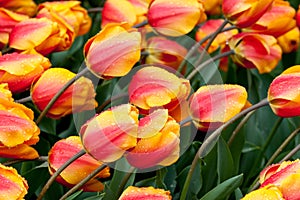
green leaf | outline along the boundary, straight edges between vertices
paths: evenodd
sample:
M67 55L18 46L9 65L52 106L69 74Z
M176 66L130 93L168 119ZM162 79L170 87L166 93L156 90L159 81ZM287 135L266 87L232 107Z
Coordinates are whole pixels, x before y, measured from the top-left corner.
M225 199L241 185L243 180L243 174L240 174L225 181L220 184L214 188L202 197L200 200L223 200Z
M167 171L167 169L166 168L162 168L156 171L156 187L159 188L166 189L166 185L165 185L164 181Z
M78 191L66 198L66 200L73 200L77 198L75 197L77 197L84 191L81 190L79 191Z
M45 117L44 117L39 124L39 126L40 130L46 133L48 133L54 135L56 134L56 127L57 123L56 125L57 120L52 119Z
M230 177L232 177L233 174L234 176L234 170L235 172L232 156L227 144L221 136L217 144L217 165L218 179L218 183L222 182Z

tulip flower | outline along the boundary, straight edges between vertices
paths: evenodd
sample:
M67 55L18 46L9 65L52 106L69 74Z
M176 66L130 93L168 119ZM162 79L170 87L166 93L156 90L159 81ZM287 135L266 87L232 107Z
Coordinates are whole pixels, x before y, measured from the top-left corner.
M270 7L272 4L273 0L262 0L264 1L258 0L251 1L245 0L223 0L222 5L222 10L225 17L231 22L235 25L240 28L245 28L250 26L256 22Z
M58 182L67 187L71 187L77 184L96 169L102 165L102 163L96 160L89 155L85 154L73 162L65 169L64 169L56 179ZM80 137L78 136L71 136L67 138L59 140L54 144L49 152L48 161L50 174L52 174L56 171L66 162L76 154L82 150L83 148ZM99 178L106 178L110 176L109 168L107 167L99 172L95 177L90 180L80 188L84 191L89 192L98 192L103 190L104 186L99 180Z
M235 51L235 53L232 57L233 61L238 65L247 68L256 68L261 73L266 73L270 72L275 68L282 56L282 51L280 47L277 43L277 40L273 36L253 33L241 33L232 37L229 41L229 47Z
M188 80L180 78L164 69L157 67L145 67L137 71L135 75L132 78L129 84L128 91L129 97L129 101L140 109L143 114L148 113L151 108L160 107L168 108L170 112L171 111L184 100L186 99L190 92L190 85Z
M27 193L28 187L29 189L27 182L23 177L19 175L16 169L12 167L8 167L1 164L0 165L0 199L5 199L18 200L24 199L24 198Z
M205 12L209 15L220 15L222 12L222 0L202 0L204 7Z
M274 37L278 37L291 30L296 27L296 20L294 19L296 11L295 10L290 4L288 1L278 0L274 0L270 9L266 11L258 21L257 21L252 25L245 30L247 31L256 32L262 34L273 35Z
M49 110L46 115L51 118L57 119L72 113L95 109L94 108L98 105L94 98L95 94L94 88L91 80L85 77L81 77L72 84L57 100ZM50 101L54 96L68 81L77 75L72 72L63 68L50 68L44 72L31 89L31 96L34 103L40 111L44 110ZM52 81L55 80L55 82Z
M3 45L7 44L9 39L9 35L14 26L18 23L24 20L30 18L26 15L18 14L9 10L0 7L0 44L4 44Z
M284 200L284 199L281 192L278 188L271 185L264 187L253 191L249 193L244 197L240 200L267 200L265 199L272 200Z
M179 131L180 127L178 123L172 118L168 114L168 110L164 109L158 109L143 118L139 120L138 135L138 141L135 147L126 154L126 158L131 165L137 168L142 169L153 167L159 165L164 166L168 166L172 164L178 160L179 156Z
M151 37L151 38L147 40L147 46L146 50L149 54L146 58L145 62L148 64L159 64L161 65L170 67L176 70L185 57L187 53L187 49L176 42L172 40L170 40L164 37L157 36L155 37Z
M80 132L82 140L84 147L88 153L96 159L102 162L112 162L117 160L122 157L125 152L129 149L135 147L137 142L138 116L138 111L135 107L128 104L122 104L122 105L114 107L109 110L104 111L89 120L81 127Z
M210 129L216 129L221 125L226 122L244 109L249 106L249 102L247 100L247 93L244 87L237 85L223 84L225 85L208 85L200 87L192 96L190 99L190 112L194 123L198 129L202 131L206 131Z
M10 101L14 101L13 97L12 99L12 94L8 87L8 84L6 83L0 83L0 98L3 99Z
M188 0L184 1L178 0L154 0L150 5L148 13L148 20L150 25L158 32L164 35L171 36L175 37L184 35L190 32L197 24L201 22L202 18L207 19L202 15L205 15L203 5L201 1L195 0Z
M199 41L204 38L208 35L212 34L214 32L223 24L224 20L222 19L212 19L207 21L200 27L198 29L195 36L196 41ZM211 53L217 50L219 47L224 48L224 47L226 44L226 43L232 36L237 34L239 32L236 30L231 30L229 31L223 32L217 35L217 36L213 41L211 45L208 50L209 53ZM208 41L202 44L202 47L205 47L207 45ZM225 28L230 26L226 24Z
M36 13L37 6L34 0L21 0L23 1L17 0L0 0L0 7L2 7L8 9L17 13L27 15L31 17L35 15Z
M296 27L282 35L277 38L278 43L282 49L283 53L290 53L297 50L299 46L300 34L299 29L300 28Z
M107 25L97 34L93 37L88 40L84 47L84 54L87 67L97 76L101 78L109 78L123 76L127 74L135 64L139 61L140 57L141 46L141 34L134 29L129 28L128 24L114 24L112 23Z
M10 89L13 93L17 93L22 92L30 88L30 87L35 80L40 77L43 72L51 66L50 61L45 57L39 54L21 54L14 52L16 53L6 54L0 57L0 83L8 83Z
M169 191L164 191L166 190L150 187L141 187L129 186L123 192L118 200L131 200L135 199L142 200L147 200L151 199L160 200L171 200L172 198Z
M296 18L296 23L299 28L300 28L300 4L298 7L298 10L297 10L295 18Z
M299 86L300 76L300 65L296 65L287 69L278 76L273 80L269 87L268 94L268 98L270 106L274 113L279 116L284 117L289 117L300 116L300 104L299 106L300 98L299 90L300 84Z

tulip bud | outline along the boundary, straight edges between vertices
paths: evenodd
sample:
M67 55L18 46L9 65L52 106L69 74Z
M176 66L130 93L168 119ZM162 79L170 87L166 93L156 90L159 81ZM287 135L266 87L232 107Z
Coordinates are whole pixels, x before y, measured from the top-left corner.
M35 15L36 13L37 6L34 0L21 0L23 1L17 0L0 0L0 7L2 7L10 10L17 13L27 15L31 17Z
M280 60L282 55L282 51L280 47L277 43L277 40L273 36L253 33L241 33L233 36L229 41L229 45L230 49L234 50L236 54L232 55L233 61L238 65L247 68L256 68L261 73L268 73L272 71L277 65Z
M93 109L98 105L94 98L95 97L95 93L92 81L85 77L81 77L72 84L57 100L49 110L46 115L51 118L57 119L69 114ZM77 75L68 70L63 68L52 68L45 71L31 89L31 96L34 103L40 111L44 110L50 101L56 94L68 81ZM55 80L55 82L52 81Z
M13 200L14 199L24 199L24 198L27 193L28 187L29 189L27 182L23 177L18 174L17 170L12 167L8 167L1 164L0 165L0 199L9 199Z
M210 129L215 129L217 128L240 112L250 104L247 101L247 93L244 87L237 85L233 85L226 84L222 85L209 85L200 87L192 96L190 99L190 110L193 121L198 129L202 131L206 131Z
M141 46L141 34L134 29L130 29L127 24L108 24L97 34L93 37L88 40L84 47L84 54L87 67L97 76L101 78L109 78L122 76L126 75L140 58Z
M96 160L89 155L85 154L73 162L65 169L64 169L56 179L60 183L67 187L71 187L77 184L96 169L102 165L102 163ZM56 171L66 162L76 154L82 150L84 150L79 136L70 136L70 137L58 141L54 144L49 152L49 156L48 160L49 166L49 170L51 175ZM90 180L84 185L82 187L83 191L90 192L98 192L104 190L104 185L97 179L102 178L106 178L110 176L109 168L107 167Z
M134 200L132 199L145 200L153 199L162 200L171 200L172 198L169 191L166 191L162 189L159 189L151 187L141 187L139 188L134 186L130 186L125 190L124 190L119 199L120 200Z
M296 65L287 69L278 76L273 80L269 87L268 94L268 98L271 108L276 115L283 117L289 117L300 116L300 96L299 92L300 84L299 86L300 80L300 65Z
M290 53L294 51L297 51L299 46L300 34L299 29L300 28L296 27L282 35L277 38L278 43L282 49L283 53Z

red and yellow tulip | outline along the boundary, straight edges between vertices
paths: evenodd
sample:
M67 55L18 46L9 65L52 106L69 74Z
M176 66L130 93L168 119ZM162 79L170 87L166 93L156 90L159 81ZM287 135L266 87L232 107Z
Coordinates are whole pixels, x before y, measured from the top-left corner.
M298 9L296 13L296 16L295 17L297 26L300 28L300 6L299 4Z
M135 199L142 200L147 200L151 199L160 200L171 200L172 198L169 191L164 191L166 190L150 187L140 187L130 186L124 190L119 199L117 200L131 200Z
M49 110L46 115L51 118L57 119L69 114L78 112L86 110L90 110L94 109L98 105L94 98L95 97L95 93L92 81L85 77L81 77L72 84L57 100ZM31 89L31 96L34 103L40 111L44 110L50 101L59 90L70 80L77 75L72 72L63 68L50 68L44 72ZM55 80L55 82L52 81Z
M2 7L8 9L17 13L27 15L31 17L35 15L36 14L37 6L34 0L21 0L23 1L17 0L0 0L0 7Z
M274 185L270 185L262 188L260 188L251 192L246 195L240 200L267 200L265 199L272 200L285 200L282 195L281 191L276 187L272 186Z
M223 84L225 85L208 85L200 87L192 96L190 99L190 111L193 121L198 128L198 129L203 131L212 130L217 128L221 125L226 122L240 112L245 108L249 106L249 102L247 100L247 93L244 87L237 85Z
M267 73L272 71L277 65L282 55L282 51L276 40L273 36L269 35L260 34L254 33L241 33L233 36L229 41L229 45L230 49L234 50L236 54L232 55L233 61L238 65L247 68L255 68L261 73Z
M27 193L28 187L29 189L27 182L23 177L19 175L16 169L12 167L8 167L1 164L0 165L0 199L5 199L18 200L24 199L24 198Z
M67 187L72 187L78 183L88 175L103 164L93 158L89 155L85 154L73 162L65 169L59 175L56 180L60 183ZM70 136L70 137L58 141L54 144L49 152L48 161L50 174L52 174L56 171L66 162L76 154L82 150L83 148L80 137L78 136ZM92 192L96 192L104 190L104 185L97 179L102 178L106 178L110 176L109 168L107 167L101 171L93 178L80 188L84 191Z
M284 117L289 117L300 116L300 97L299 90L300 84L299 86L300 80L300 65L296 65L287 69L278 76L273 80L269 87L268 94L268 98L270 106L274 113L279 116Z
M141 35L136 29L132 29L126 24L116 24L112 23L106 25L100 32L93 37L88 40L84 47L84 54L86 63L91 72L97 76L103 78L107 78L118 77L126 75L140 58L141 46Z
M290 53L297 50L299 46L300 34L299 29L300 28L296 27L282 35L277 38L278 43L282 49L283 53Z

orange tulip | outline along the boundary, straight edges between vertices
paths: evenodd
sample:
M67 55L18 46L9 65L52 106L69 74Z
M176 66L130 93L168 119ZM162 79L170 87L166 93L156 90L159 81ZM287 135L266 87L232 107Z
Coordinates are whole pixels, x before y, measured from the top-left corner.
M188 80L180 78L164 69L157 67L145 67L136 72L136 73L132 78L128 88L129 102L140 108L143 114L148 113L151 108L160 107L164 107L172 111L176 107L184 100L186 99L190 92L190 85Z
M251 1L245 0L223 0L222 7L223 13L226 18L235 25L239 27L240 28L245 28L250 26L256 22L271 6L273 0L255 0Z
M71 187L75 185L96 169L102 165L102 163L96 160L89 155L85 154L73 162L65 169L64 169L56 179L60 183L67 187ZM66 162L72 157L80 151L83 150L83 145L82 147L80 136L70 136L70 137L58 141L54 144L49 152L48 161L50 174L52 174L56 171ZM80 188L84 191L91 192L96 192L104 190L104 186L99 180L99 178L106 178L110 176L109 168L107 166L93 178Z
M251 192L241 199L242 200L277 200L285 200L282 196L282 194L280 190L276 187L272 186L274 185L270 185L253 191Z
M27 15L31 17L35 15L36 13L37 6L34 0L21 0L23 1L17 0L0 0L0 7L2 7L13 11L17 13Z
M164 37L156 36L157 37L152 37L148 39L147 43L147 47L146 50L149 54L146 58L145 62L148 64L157 64L170 67L176 70L184 59L187 53L187 49L176 42L172 40L170 40Z
M166 191L162 189L159 189L151 187L141 187L139 188L134 186L130 186L124 190L119 199L117 200L131 200L135 199L142 200L147 200L151 199L160 200L171 200L172 198L169 191Z
M247 101L247 93L244 87L237 85L223 84L225 85L208 85L200 87L192 96L190 99L190 110L191 116L195 124L199 130L206 131L210 129L216 129L221 125L226 122L240 112L250 104Z
M0 83L8 83L10 90L14 93L22 92L30 88L30 87L35 80L40 77L43 72L51 66L50 61L45 57L39 54L26 54L13 53L9 54L5 54L0 57Z
M297 50L299 46L300 34L299 29L300 28L296 27L282 35L277 38L278 43L282 49L283 53L290 53Z
M5 199L18 200L24 199L24 198L27 193L28 187L29 189L27 182L23 177L18 174L17 170L12 167L8 167L1 164L0 165L0 199Z
M114 107L109 110L104 111L98 115L97 115L85 123L81 128L80 133L82 138L82 142L86 151L96 159L103 162L112 162L117 160L122 157L125 152L129 149L135 146L137 142L138 116L138 111L135 107L128 104L124 104L119 106Z
M180 0L154 0L150 5L148 13L148 20L150 25L158 32L164 35L171 36L180 36L184 35L188 33L200 22L205 14L202 2L195 0L188 0L184 1Z
M84 54L86 63L88 68L97 76L103 78L109 78L122 76L126 75L140 58L141 46L141 34L134 29L129 28L128 24L114 24L112 23L107 25L97 34L93 37L88 40L84 47Z
M46 116L52 118L57 119L72 113L80 112L86 110L90 110L94 109L98 105L94 98L95 97L95 93L92 82L88 78L82 77L77 80L65 91L63 93L53 105L47 113ZM31 89L31 96L34 103L42 112L50 101L59 90L71 79L77 75L68 70L63 68L50 68L44 72L38 80ZM52 81L55 80L55 82Z
M159 165L164 166L168 166L172 164L178 160L179 156L179 133L180 127L178 123L172 118L168 114L168 110L164 109L158 109L141 119L140 118L139 124L137 138L138 136L138 141L135 147L126 154L126 158L131 165L138 168L143 169L153 167Z
M276 37L280 36L296 27L296 20L294 19L296 11L293 7L291 7L288 1L280 0L274 0L270 9L266 11L258 21L257 21L252 25L246 29L246 31L255 32L263 34L272 35Z
M299 86L300 80L300 65L296 65L287 69L278 76L273 80L269 87L268 94L268 98L271 108L276 115L283 117L287 117L300 116L300 97L299 90L300 84Z
M280 60L282 55L282 51L280 47L277 43L277 40L273 36L254 33L241 33L232 37L229 41L229 47L235 51L235 53L232 57L233 61L240 66L247 68L256 68L261 73L267 73L272 71L276 66Z

